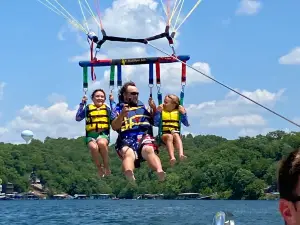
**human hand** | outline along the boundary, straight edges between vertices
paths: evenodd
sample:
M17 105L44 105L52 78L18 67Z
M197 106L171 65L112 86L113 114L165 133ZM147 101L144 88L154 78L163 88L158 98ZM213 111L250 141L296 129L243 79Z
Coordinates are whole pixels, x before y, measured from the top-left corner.
M82 101L83 105L84 104L86 103L88 99L87 96L83 96Z
M178 107L180 113L183 114L187 113L186 112L185 108L183 106L179 105L179 109Z
M112 92L111 94L110 92L109 99L111 101L115 100L114 99Z
M151 108L153 109L157 108L156 107L154 100L153 101L152 97L149 97L148 103Z
M157 111L162 112L163 108L163 104L162 104L157 107Z
M122 109L121 114L123 117L126 116L129 111L129 105L128 104L124 104Z

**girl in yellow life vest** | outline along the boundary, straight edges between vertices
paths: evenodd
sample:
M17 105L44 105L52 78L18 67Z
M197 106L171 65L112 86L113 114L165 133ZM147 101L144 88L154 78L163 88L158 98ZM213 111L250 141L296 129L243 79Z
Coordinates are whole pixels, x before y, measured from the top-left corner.
M157 107L154 119L154 125L159 126L162 122L162 142L166 145L170 159L171 166L175 165L176 159L174 153L174 146L179 150L179 156L180 160L184 160L186 157L184 154L183 149L182 140L181 140L179 127L180 123L184 124L185 126L189 126L189 124L186 111L184 107L180 105L180 99L175 95L172 94L165 96L164 103Z
M102 177L111 173L109 166L108 149L110 130L111 110L109 106L105 104L106 96L105 92L101 89L98 89L93 92L91 96L93 103L86 105L87 98L85 95L83 98L76 115L76 121L81 121L86 118L86 143L89 149L90 149L91 155L96 166L97 167L99 176ZM103 161L103 167L99 161L99 152Z

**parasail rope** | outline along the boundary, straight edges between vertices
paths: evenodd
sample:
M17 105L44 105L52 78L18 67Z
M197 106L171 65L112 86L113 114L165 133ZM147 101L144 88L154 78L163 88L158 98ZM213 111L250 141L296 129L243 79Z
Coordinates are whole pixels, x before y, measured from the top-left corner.
M154 48L155 49L173 58L173 59L178 61L190 68L208 78L212 80L222 86L226 88L252 102L265 109L283 119L295 125L300 128L300 125L293 121L278 113L259 103L243 94L226 85L219 81L207 75L201 71L197 69L183 61L172 55L163 50L148 42L147 44Z
M203 0L198 0L198 1L194 6L183 20L179 26L178 26L175 30L176 33L181 26L192 13L197 7L201 2Z
M48 4L48 5L44 2L40 1L42 0L36 0L38 1L52 11L59 15L60 15L66 19L70 24L84 32L87 33L87 32L83 26L74 18L73 17L71 18L69 17L54 5L50 2L48 1L50 0L45 0Z
M78 0L78 1L81 11L85 24L88 31L90 30L88 24L87 20L85 16L85 14L82 7L81 0Z

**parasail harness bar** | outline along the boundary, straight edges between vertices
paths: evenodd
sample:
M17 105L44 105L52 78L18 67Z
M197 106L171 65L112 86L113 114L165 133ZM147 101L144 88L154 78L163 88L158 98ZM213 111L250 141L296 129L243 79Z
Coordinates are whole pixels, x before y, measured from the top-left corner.
M122 42L139 43L148 44L149 41L157 40L160 39L165 38L167 39L169 44L172 49L174 57L176 55L174 47L174 43L173 39L176 33L175 32L169 33L169 25L167 25L164 32L147 38L142 39L140 38L131 38L112 36L108 36L103 28L102 30L101 28L101 32L103 36L100 40L97 35L93 32L89 32L87 35L89 40L90 40L94 43L97 44L96 46L95 59L97 54L100 50L103 44L107 41Z

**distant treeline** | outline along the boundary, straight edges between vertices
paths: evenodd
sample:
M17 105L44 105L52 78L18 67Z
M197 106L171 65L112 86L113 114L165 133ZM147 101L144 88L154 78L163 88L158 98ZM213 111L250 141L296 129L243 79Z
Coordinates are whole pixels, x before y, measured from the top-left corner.
M19 192L27 191L29 187L28 179L33 168L50 195L63 192L72 195L76 194L111 193L120 198L131 198L144 193L163 193L166 198L174 198L177 194L185 192L196 192L205 195L213 194L216 199L261 199L266 198L263 189L269 186L276 186L276 173L278 161L285 155L300 145L300 133L286 133L282 131L276 131L254 137L241 137L235 140L228 140L224 138L212 135L199 135L194 137L190 135L183 136L183 141L185 152L188 158L185 162L177 163L174 168L170 167L166 150L162 145L160 155L164 168L167 173L167 180L162 183L158 182L155 176L143 162L141 169L136 170L137 183L133 184L126 182L121 170L121 162L114 150L114 145L110 149L110 159L112 175L103 179L99 179L88 149L85 145L83 137L72 139L61 138L57 139L46 138L44 143L38 140L34 140L29 144L17 145L0 143L0 177L4 183L11 182L15 185L15 190Z

